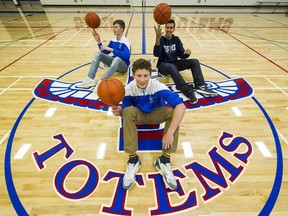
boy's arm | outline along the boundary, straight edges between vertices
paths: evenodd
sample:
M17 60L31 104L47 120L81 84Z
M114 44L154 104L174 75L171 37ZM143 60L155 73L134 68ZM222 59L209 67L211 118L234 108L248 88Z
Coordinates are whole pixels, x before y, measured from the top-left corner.
M129 44L123 44L124 48L123 46L123 51L113 49L112 51L114 55L119 57L124 60L129 60L130 58L130 49L127 47L131 45Z
M167 131L164 135L162 140L162 144L164 149L168 149L172 147L174 139L174 134L176 130L180 124L183 119L185 113L186 107L183 103L179 104L174 108L174 110L172 120L170 125Z
M154 44L153 54L155 57L159 57L160 53L160 40L162 33L163 35L162 29L160 25L157 26L159 27L154 26L154 28L156 35L155 46Z

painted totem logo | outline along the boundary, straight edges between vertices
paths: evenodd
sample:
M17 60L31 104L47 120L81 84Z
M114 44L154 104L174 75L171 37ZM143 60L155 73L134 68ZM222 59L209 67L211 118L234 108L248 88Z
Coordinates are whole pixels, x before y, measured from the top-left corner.
M204 165L194 160L187 164L183 165L183 169L175 168L173 172L177 180L178 186L177 190L173 191L166 187L163 181L162 176L158 173L146 173L146 179L142 173L137 174L136 179L136 187L145 189L147 180L153 182L155 198L155 206L147 209L149 215L162 215L186 211L193 209L198 207L200 198L205 204L229 189L230 185L235 183L244 171L249 162L249 159L253 152L253 148L250 142L243 137L235 135L223 130L218 139L218 144L207 151L207 156L214 169L210 169ZM33 158L38 169L41 173L45 171L45 162L58 153L65 151L65 158L67 162L61 166L54 176L53 185L56 192L59 196L67 200L74 201L78 201L87 198L93 193L97 193L97 189L102 183L113 184L112 180L116 179L114 193L111 199L111 205L102 204L99 214L133 215L133 209L126 206L126 202L129 197L127 191L122 188L122 183L124 174L123 171L108 170L102 178L100 175L97 166L88 160L84 159L68 160L75 152L72 146L66 140L63 134L58 134L52 137L60 142L57 145L41 153L37 151L33 153ZM79 82L70 83L57 80L43 79L34 90L35 97L49 101L82 108L106 112L110 106L103 103L98 97L93 88L89 89L81 89L76 87ZM246 98L252 96L253 90L251 86L242 78L237 78L219 82L205 81L209 88L219 93L214 97L206 97L201 95L197 95L199 102L195 105L191 105L188 100L172 84L167 85L170 90L178 93L183 99L188 111L195 109L218 105L231 101ZM162 147L161 140L163 133L163 128L159 125L138 126L139 147L139 151L160 151ZM65 182L70 172L78 166L84 166L88 171L86 181L78 191L69 191L65 186ZM182 182L189 177L182 171L192 172L203 189L203 193L199 195L197 190L193 188L185 191ZM118 151L123 151L124 147L122 133L122 121L120 121L119 136ZM225 158L224 154L228 154L235 158L238 163L233 165L229 160ZM176 193L179 198L179 202L171 202L170 195ZM129 74L127 83L131 82L131 67L128 72ZM157 78L157 72L153 70L152 78ZM229 173L229 177L226 177L223 173L223 169Z

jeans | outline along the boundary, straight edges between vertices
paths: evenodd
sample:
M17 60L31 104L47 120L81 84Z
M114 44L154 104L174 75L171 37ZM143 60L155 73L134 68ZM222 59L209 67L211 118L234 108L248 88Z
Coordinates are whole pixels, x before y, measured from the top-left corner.
M161 74L166 76L169 75L171 76L173 80L176 85L176 88L180 90L185 96L188 96L191 91L191 89L188 84L183 78L179 72L180 71L182 71L186 69L191 69L192 76L194 81L195 87L196 88L200 86L205 85L205 81L202 73L199 61L196 59L182 59L180 60L175 61L177 62L170 63L166 63L164 62L159 65L158 69Z
M118 71L123 73L127 72L128 67L124 60L118 57L113 57L100 52L101 53L96 53L93 59L92 60L88 74L88 77L92 79L94 79L96 75L97 70L99 66L100 62L102 62L107 66L109 66L108 70L106 72L102 78L103 79L110 77L114 74L115 71Z
M161 107L156 109L150 113L144 113L137 108L133 106L129 106L122 111L123 123L124 146L124 150L126 153L133 154L138 151L138 142L137 125L158 124L165 122L164 133L165 135L171 123L174 109L171 107ZM169 149L162 149L162 152L167 153L174 153L177 149L178 140L179 132L179 125L174 134L174 141L172 147Z

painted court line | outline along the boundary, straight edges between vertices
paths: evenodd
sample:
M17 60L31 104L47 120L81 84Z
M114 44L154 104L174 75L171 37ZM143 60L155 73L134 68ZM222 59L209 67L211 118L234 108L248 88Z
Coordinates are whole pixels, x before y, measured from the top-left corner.
M271 158L272 156L271 152L269 150L265 144L264 142L260 141L256 141L255 143L257 146L262 155L267 158L267 157Z
M235 106L232 106L231 108L235 115L236 116L243 116L243 115L239 108Z
M103 159L105 158L105 154L107 147L107 143L100 143L97 149L96 155L96 159Z
M49 108L44 115L44 117L49 118L53 116L57 109L58 108L53 107L51 108Z
M0 95L1 95L7 91L9 88L10 90L10 87L17 83L21 78L20 76L19 78L10 85L0 93Z
M18 160L23 158L31 146L31 144L23 144L19 150L17 152L14 157L14 159Z
M0 72L12 65L17 62L21 59L29 54L35 50L40 47L44 44L51 40L60 34L68 29L68 27L67 27L50 38L48 39L44 42L34 48L18 58L12 62L0 69Z
M279 89L275 87L275 88L270 87L272 88L262 87L253 87L254 89L263 90L272 90ZM281 89L286 90L287 89L288 91L288 88L283 88Z
M182 142L182 145L184 153L185 158L191 158L193 157L193 153L190 142Z
M47 76L0 76L0 78L47 78ZM51 77L56 78L59 76L48 76Z
M80 30L75 33L61 44L60 46L63 46L67 43L74 37L78 34L84 29L86 28L81 28Z
M10 130L1 138L0 143L0 145L4 142L9 135L10 134Z
M287 96L288 96L288 94L280 88L273 82L265 76L263 77L274 86L276 87L274 88L276 88L280 91Z
M199 39L198 41L197 39L191 32L188 28L185 28L185 29L190 35L199 45L200 46L204 46L200 43ZM174 17L182 24L180 25L185 26L183 22L177 17Z
M259 52L250 46L240 40L234 36L229 33L229 32L223 30L223 29L219 29L222 31L239 42L240 43L247 47L247 48L251 50L257 54L270 62L279 68L287 73L288 73L288 70L287 70L270 59Z
M210 32L209 31L209 27L208 26L204 26L204 30L209 34L220 43L224 46L227 46L224 42L215 36L215 35ZM193 17L188 16L190 17L188 18L191 18L193 21Z
M279 130L277 131L282 140L288 145L288 142L286 138L281 134Z
M12 91L23 91L28 90L32 90L35 88L8 88L10 89L4 88L0 88L0 90L4 90L9 91L7 90Z

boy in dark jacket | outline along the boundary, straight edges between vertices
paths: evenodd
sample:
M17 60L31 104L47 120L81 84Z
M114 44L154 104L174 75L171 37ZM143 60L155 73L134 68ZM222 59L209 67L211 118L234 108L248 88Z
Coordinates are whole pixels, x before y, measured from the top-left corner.
M165 33L164 35L161 28L159 24L157 29L156 25L154 27L156 35L156 41L154 47L153 53L155 57L158 57L157 67L160 76L164 76L170 75L177 87L184 95L190 99L190 103L195 104L198 100L193 89L190 88L188 84L183 78L179 72L186 69L191 69L192 74L194 81L196 92L208 96L214 96L218 94L211 90L205 85L205 81L202 73L198 59L188 59L191 53L190 49L185 50L181 41L179 37L174 35L173 33L175 30L175 21L171 19L165 24Z

